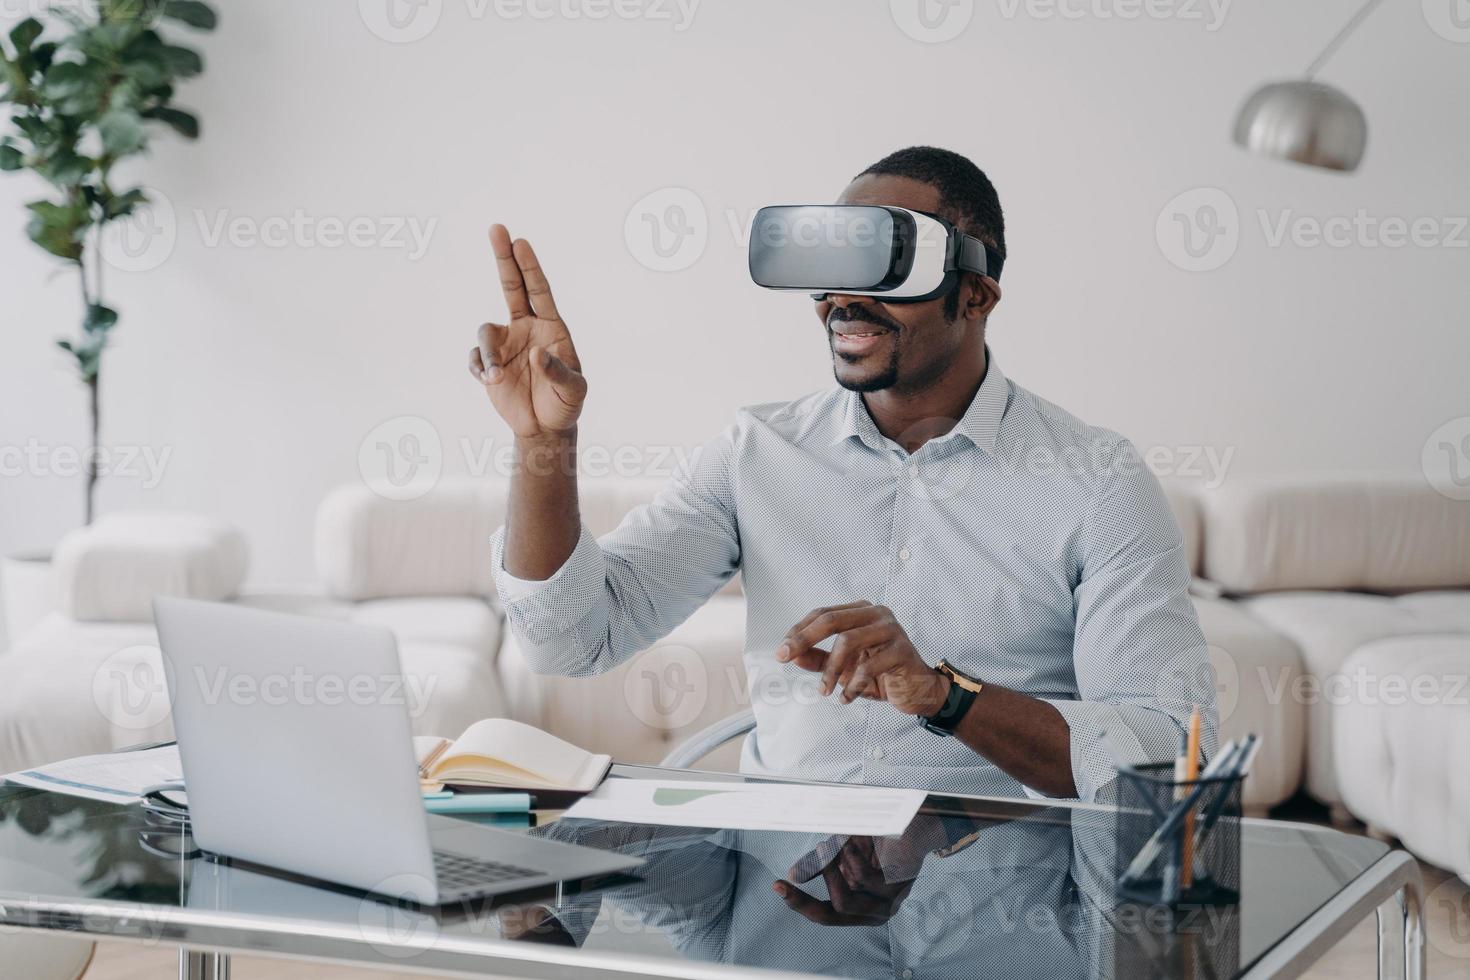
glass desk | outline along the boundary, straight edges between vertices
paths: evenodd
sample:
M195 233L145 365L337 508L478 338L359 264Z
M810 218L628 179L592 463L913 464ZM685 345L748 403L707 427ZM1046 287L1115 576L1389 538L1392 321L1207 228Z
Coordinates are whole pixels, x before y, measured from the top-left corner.
M1369 913L1378 914L1380 976L1423 977L1419 875L1412 857L1376 841L1314 826L1254 820L1242 821L1242 898L1238 906L1198 908L1178 913L1121 903L1113 897L1113 812L1105 807L977 797L932 796L902 838L848 839L789 833L717 831L556 820L523 831L645 856L639 876L580 891L574 886L475 905L426 911L247 868L195 853L186 827L147 811L0 784L0 932L22 929L181 947L181 976L227 978L230 952L325 961L411 973L539 978L620 978L650 976L704 980L733 976L968 977L1253 977L1297 975ZM740 777L617 765L614 778L736 779ZM291 833L289 804L277 833Z

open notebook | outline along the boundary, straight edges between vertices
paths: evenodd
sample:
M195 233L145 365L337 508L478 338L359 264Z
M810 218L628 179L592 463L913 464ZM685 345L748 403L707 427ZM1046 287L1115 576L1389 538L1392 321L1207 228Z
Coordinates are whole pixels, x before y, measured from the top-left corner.
M507 719L486 719L473 724L456 740L430 736L413 739L422 781L428 789L438 783L474 788L541 790L587 793L600 784L612 764L611 756L591 753L529 725Z

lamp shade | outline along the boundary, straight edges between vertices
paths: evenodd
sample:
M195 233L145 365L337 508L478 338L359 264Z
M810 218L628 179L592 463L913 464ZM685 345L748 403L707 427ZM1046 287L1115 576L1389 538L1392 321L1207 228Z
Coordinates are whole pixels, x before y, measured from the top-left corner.
M1367 124L1363 111L1350 97L1332 86L1306 79L1269 83L1252 94L1240 109L1234 128L1234 141L1255 153L1342 172L1356 170L1366 150Z

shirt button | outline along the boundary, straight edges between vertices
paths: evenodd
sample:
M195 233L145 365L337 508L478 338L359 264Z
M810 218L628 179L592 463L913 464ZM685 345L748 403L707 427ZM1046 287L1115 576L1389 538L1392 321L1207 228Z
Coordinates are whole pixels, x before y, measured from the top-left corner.
M908 548L903 548L898 552L898 557L901 562L907 562L910 558L910 552Z
M904 969L901 975L902 980L912 980L913 974L912 969Z
M873 759L877 760L884 758L884 749L880 746L872 746L869 751L869 756Z
M909 476L917 478L920 474L919 467L915 464L910 464L907 468Z

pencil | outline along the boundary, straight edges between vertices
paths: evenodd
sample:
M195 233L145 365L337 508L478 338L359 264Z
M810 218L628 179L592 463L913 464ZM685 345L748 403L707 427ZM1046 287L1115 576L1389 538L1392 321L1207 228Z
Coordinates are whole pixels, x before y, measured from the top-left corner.
M1192 783L1198 779L1201 720L1200 712L1196 707L1191 714L1187 743L1185 773L1186 781ZM1195 817L1193 805L1185 815L1183 837L1183 850L1180 873L1181 879L1181 892L1191 887L1193 876L1193 834Z

